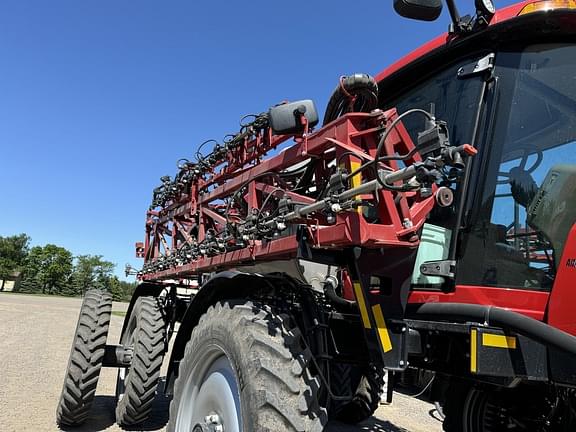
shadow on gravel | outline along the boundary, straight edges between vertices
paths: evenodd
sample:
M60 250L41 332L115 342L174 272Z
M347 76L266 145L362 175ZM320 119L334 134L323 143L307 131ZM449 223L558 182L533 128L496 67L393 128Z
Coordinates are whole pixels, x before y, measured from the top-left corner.
M360 425L360 430L368 432L409 432L407 429L401 428L388 421L380 420L373 417L369 420Z
M326 432L344 432L359 431L368 432L410 432L409 430L399 427L388 421L378 419L374 417L372 417L356 426L352 426L334 421L330 422L325 429Z
M62 427L60 430L74 432L99 432L104 430L115 424L116 396L97 395L94 400L89 418L83 425L76 427ZM144 423L133 428L124 428L124 430L131 431L156 431L161 429L167 424L169 416L169 411L170 397L164 395L164 390L165 378L162 378L153 406L150 418Z

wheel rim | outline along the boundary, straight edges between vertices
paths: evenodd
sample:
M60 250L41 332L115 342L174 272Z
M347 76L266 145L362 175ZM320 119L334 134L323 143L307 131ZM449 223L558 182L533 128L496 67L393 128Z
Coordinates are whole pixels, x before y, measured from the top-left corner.
M127 372L127 368L119 368L117 377L116 394L118 401L118 402L122 400L124 396L125 392L125 383Z
M200 425L211 425L226 432L242 432L242 427L239 392L235 373L230 361L223 351L218 347L213 346L197 358L186 380L179 403L176 425L176 432L190 432Z

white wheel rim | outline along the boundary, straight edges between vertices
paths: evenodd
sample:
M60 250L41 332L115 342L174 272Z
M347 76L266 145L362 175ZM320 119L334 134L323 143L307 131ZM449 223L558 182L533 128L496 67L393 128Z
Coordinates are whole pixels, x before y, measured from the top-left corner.
M118 369L117 384L117 398L119 402L123 399L125 392L125 383L127 372L127 368L122 367Z
M235 372L228 358L220 348L212 347L208 352L196 359L193 368L186 380L179 403L176 424L176 432L192 432L196 425L205 423L208 416L218 416L218 424L222 426L222 430L226 432L242 432L242 425L239 392Z

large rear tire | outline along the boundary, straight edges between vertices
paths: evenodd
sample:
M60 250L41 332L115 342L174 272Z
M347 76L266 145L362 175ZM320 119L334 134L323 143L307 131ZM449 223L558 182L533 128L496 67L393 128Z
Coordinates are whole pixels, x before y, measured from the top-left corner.
M166 327L158 297L146 296L137 298L120 342L124 347L132 349L132 360L129 368L119 368L116 390L116 394L118 401L116 409L116 422L123 427L130 427L144 422L149 417L160 378L160 371L166 346Z
M210 307L193 331L180 364L174 395L170 408L169 432L218 429L219 424L226 432L250 432L255 431L288 432L299 431L320 432L327 420L325 412L318 404L319 381L311 376L309 368L311 352L303 346L301 334L289 316L275 313L269 307L242 300L222 302Z
M112 304L112 299L110 293L95 289L86 292L81 308L72 346L63 386L57 410L56 419L59 426L73 426L80 425L87 419L95 394L104 355L110 319Z
M344 402L336 401L332 401L331 417L348 424L356 424L365 420L374 414L379 405L384 383L384 372L373 365L363 367L347 364L337 364L331 366L331 383L332 391L338 395L344 395L348 394L352 395L352 400Z

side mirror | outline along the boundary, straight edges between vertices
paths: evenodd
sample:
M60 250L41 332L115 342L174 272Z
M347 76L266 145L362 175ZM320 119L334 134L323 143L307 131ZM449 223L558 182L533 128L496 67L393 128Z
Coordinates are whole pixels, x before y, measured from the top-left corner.
M302 100L295 102L277 105L271 108L268 113L270 126L275 135L285 135L303 133L303 128L301 118L302 115L306 117L309 128L318 124L319 118L314 102L311 100Z
M424 21L433 21L438 18L442 10L442 0L394 0L394 8L397 13L406 18Z

